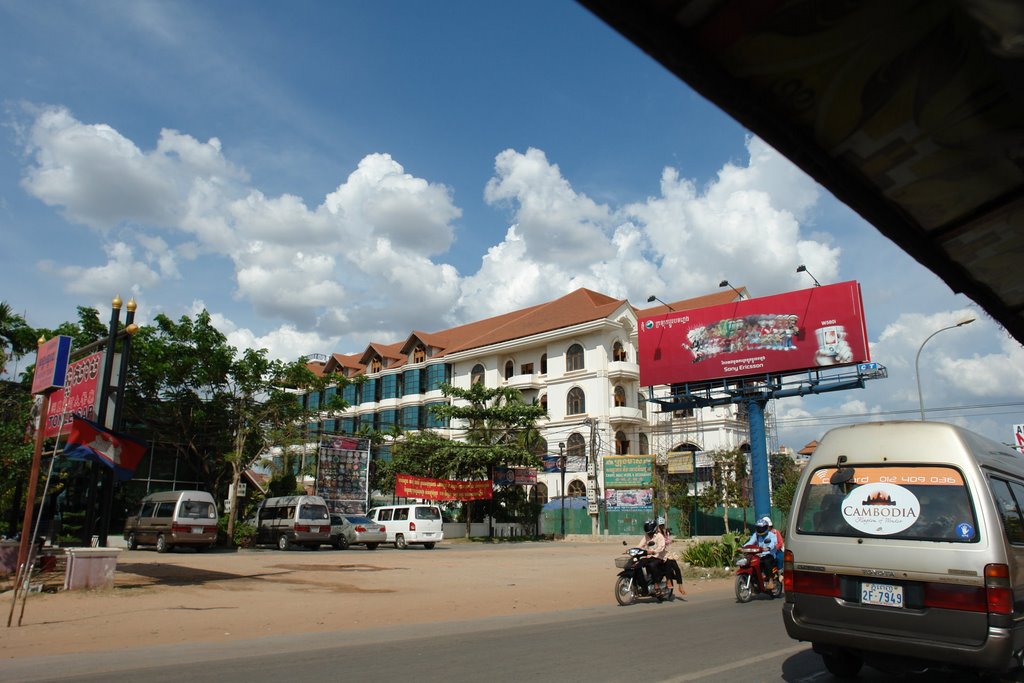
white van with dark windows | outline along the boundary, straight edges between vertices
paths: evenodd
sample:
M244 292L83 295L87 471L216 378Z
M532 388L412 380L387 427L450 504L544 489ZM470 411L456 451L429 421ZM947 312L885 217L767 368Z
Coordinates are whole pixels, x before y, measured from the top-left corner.
M440 508L436 505L422 504L407 504L374 507L366 515L372 520L383 525L386 530L387 538L386 542L394 544L396 548L405 549L414 544L421 545L428 549L433 549L437 543L443 540L443 522Z
M811 642L831 673L842 678L856 676L863 663L891 672L939 667L997 673L1020 665L1024 654L1024 457L1014 449L954 425L928 422L883 422L839 427L828 432L813 453L800 479L786 535L784 624L791 638Z
M128 549L133 550L142 545L154 545L159 553L167 552L177 546L190 547L200 551L213 546L217 540L218 521L215 501L212 495L206 491L181 490L152 493L141 499L139 511L126 519L123 535Z
M281 550L288 550L294 545L301 545L317 551L321 544L330 543L331 525L329 512L325 500L319 496L298 495L264 499L258 506L252 521L256 529L256 544L274 544Z

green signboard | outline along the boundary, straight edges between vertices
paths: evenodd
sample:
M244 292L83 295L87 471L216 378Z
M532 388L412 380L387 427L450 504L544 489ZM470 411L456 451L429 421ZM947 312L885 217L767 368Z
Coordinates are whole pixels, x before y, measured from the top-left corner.
M636 489L648 487L653 484L653 473L654 457L649 455L626 455L624 456L606 456L603 460L605 488L612 489Z

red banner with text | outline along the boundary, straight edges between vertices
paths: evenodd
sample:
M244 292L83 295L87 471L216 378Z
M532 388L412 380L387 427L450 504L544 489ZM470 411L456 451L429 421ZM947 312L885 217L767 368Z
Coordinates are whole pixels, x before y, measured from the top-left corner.
M395 492L397 496L433 500L458 500L462 501L488 499L493 497L493 485L490 480L478 481L441 480L401 474L397 474L396 479Z

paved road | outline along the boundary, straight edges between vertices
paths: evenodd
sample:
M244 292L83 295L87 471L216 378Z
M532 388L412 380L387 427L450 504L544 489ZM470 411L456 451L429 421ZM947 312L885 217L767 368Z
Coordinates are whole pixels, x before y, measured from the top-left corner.
M135 650L129 645L117 652L16 660L0 663L0 681L146 682L215 681L223 683L262 681L306 681L411 680L419 683L477 681L663 681L683 683L779 681L815 683L834 680L808 645L789 640L780 621L780 602L760 599L744 606L725 596L689 602L602 607L545 614L296 636L277 636L210 646L191 644ZM903 680L948 683L979 680L972 677L928 673ZM893 680L890 676L865 668L860 679L869 683Z

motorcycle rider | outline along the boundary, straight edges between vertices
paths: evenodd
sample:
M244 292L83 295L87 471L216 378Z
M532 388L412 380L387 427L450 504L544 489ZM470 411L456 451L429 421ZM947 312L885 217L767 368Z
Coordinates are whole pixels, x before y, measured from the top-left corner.
M664 574L667 579L667 585L669 589L678 588L679 595L685 595L686 593L682 586L682 577L680 568L677 561L670 556L671 545L672 543L671 530L666 527L666 518L660 515L657 519L658 529L659 533L663 536L665 545L663 570Z
M658 532L657 523L654 519L647 519L644 524L644 535L635 547L645 550L646 554L636 564L634 570L634 581L644 592L648 583L644 575L645 569L650 578L650 583L655 586L655 595L659 592L658 586L663 576L663 562L660 556L664 555L665 551L664 537Z
M750 546L757 545L760 549L762 580L766 590L774 590L774 579L771 571L775 566L775 555L777 548L776 535L770 532L771 523L769 518L766 516L759 519L756 523L754 532L748 540L745 545Z

